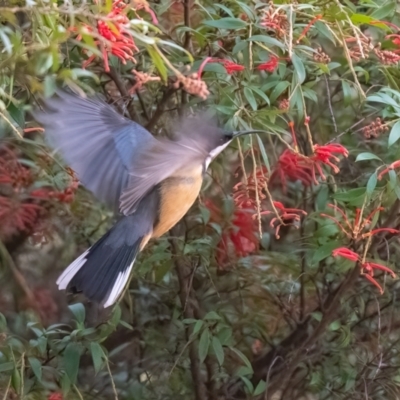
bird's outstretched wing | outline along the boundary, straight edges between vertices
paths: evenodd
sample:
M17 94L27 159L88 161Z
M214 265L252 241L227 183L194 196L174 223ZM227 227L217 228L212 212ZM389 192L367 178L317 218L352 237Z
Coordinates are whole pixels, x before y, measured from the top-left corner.
M138 124L121 116L114 108L98 98L84 98L74 94L59 90L56 97L44 101L44 111L36 110L33 114L35 118L45 129L45 134L51 146L58 150L66 161L77 174L83 185L94 193L98 199L104 202L115 210L119 211L119 199L129 180L129 172L136 154L141 154L153 146L156 140L148 131Z
M141 199L153 188L159 183L172 176L178 171L184 172L185 168L190 169L190 165L194 165L200 168L207 154L196 148L196 143L191 141L182 139L176 142L165 139L160 139L156 145L149 152L133 161L128 184L122 194L120 200L120 209L123 214L128 215L135 211Z

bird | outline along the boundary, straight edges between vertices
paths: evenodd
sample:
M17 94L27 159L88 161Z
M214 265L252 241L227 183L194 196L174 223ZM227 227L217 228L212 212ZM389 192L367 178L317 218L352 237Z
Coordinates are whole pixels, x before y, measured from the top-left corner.
M83 293L86 298L107 308L119 301L123 294L137 256L151 239L159 238L181 220L198 197L206 170L212 161L237 137L259 131L227 131L218 127L215 121L206 114L200 114L182 119L176 128L176 139L156 137L139 124L123 116L111 105L98 96L80 95L65 89L58 89L51 99L42 99L42 105L32 112L35 119L43 126L48 144L59 153L76 174L81 184L94 194L96 198L111 208L118 216L117 222L96 242L71 263L57 279L58 289Z

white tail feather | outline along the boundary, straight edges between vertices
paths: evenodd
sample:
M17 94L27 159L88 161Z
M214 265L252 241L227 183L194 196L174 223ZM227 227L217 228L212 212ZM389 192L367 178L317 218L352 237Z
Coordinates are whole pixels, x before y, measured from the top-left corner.
M117 278L105 303L104 304L104 308L106 308L112 305L117 301L127 282L129 278L135 259L134 259L127 269L124 271L119 273Z
M65 290L70 282L83 265L86 263L87 259L85 258L88 253L90 249L88 249L70 264L59 277L56 283L57 283L59 290Z

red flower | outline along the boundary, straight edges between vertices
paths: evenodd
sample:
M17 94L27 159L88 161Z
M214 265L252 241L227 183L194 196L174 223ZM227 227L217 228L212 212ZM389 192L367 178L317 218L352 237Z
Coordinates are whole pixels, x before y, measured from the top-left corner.
M360 263L361 270L361 274L374 285L378 288L381 294L383 294L383 290L381 286L374 278L374 270L378 270L386 272L390 274L394 279L397 275L389 268L383 265L377 263L371 262L363 262L360 258L356 252L344 247L342 247L337 249L333 250L332 255L335 257L339 256L356 262Z
M390 171L395 169L396 168L400 167L400 160L397 160L391 164L379 173L378 178L378 180L381 180L383 176L384 175Z
M63 400L63 397L61 393L57 392L53 393L52 393L48 395L47 400Z
M228 74L233 74L234 72L238 72L242 71L246 68L242 65L237 64L232 61L225 59L221 59L217 58L207 57L203 62L200 67L198 72L198 76L200 77L202 73L204 66L208 63L221 63L225 68Z
M310 22L303 30L300 36L296 42L298 44L299 44L301 40L305 37L310 28L319 20L322 19L322 15L320 14L318 15L310 21Z
M327 180L322 170L321 165L324 164L332 168L334 173L339 173L339 168L334 163L334 162L338 163L341 160L334 154L340 154L347 157L349 153L347 149L343 146L339 144L330 144L321 146L317 144L314 147L314 155L309 158L313 161L313 180L317 183L316 177L315 170L317 170L323 180Z
M266 71L271 73L275 71L279 64L279 60L278 57L274 56L271 56L269 60L269 61L263 63L257 66L256 69L262 71Z
M145 0L131 0L131 1L134 6L136 10L144 9L147 13L149 13L152 19L152 21L154 24L158 24L158 21L156 16L154 12L150 7L147 1Z
M291 225L301 220L301 215L308 215L304 210L293 208L287 208L280 202L274 200L273 205L274 211L262 211L259 215L267 215L275 213L275 217L270 220L270 226L275 229L275 235L278 240L280 238L279 233L282 226Z
M333 249L332 255L335 257L339 256L347 259L353 261L357 261L360 259L359 258L358 254L351 250L345 247L341 247L334 250Z
M392 51L395 53L400 53L400 35L398 34L390 34L385 37L385 39L392 39L392 44L394 44L398 49Z
M134 52L139 51L132 37L126 28L129 23L129 18L122 13L128 5L122 2L122 0L116 0L112 5L112 10L106 17L108 21L99 20L97 23L97 29L98 33L102 38L95 40L96 45L101 49L103 57L105 71L108 72L110 71L108 60L108 52L120 59L124 65L129 60L136 62L135 58L133 56ZM91 63L92 63L96 56L92 54L83 64L83 68L85 68ZM90 33L93 29L87 25L87 29ZM81 35L77 37L80 39Z
M233 193L233 198L236 206L241 209L257 209L257 193L259 202L260 201L266 198L265 194L263 192L264 187L266 186L268 181L267 176L268 172L265 166L257 169L256 174L256 181L254 178L254 174L249 174L246 178L246 182L240 182L233 187L234 195Z
M217 246L217 261L218 265L222 266L228 262L232 251L238 257L243 257L248 255L257 250L259 239L256 234L257 228L256 222L252 216L254 211L248 210L235 210L231 222L222 233L221 238ZM206 200L205 203L210 212L210 220L217 223L222 224L223 220L221 212L211 200Z
M383 208L379 207L374 210L365 218L361 221L361 210L357 208L355 218L352 224L342 209L332 204L328 204L328 206L338 212L341 216L345 226L344 226L334 217L324 213L319 214L322 216L330 219L335 222L342 232L350 239L356 241L364 239L372 236L377 234L381 232L387 232L395 234L400 232L399 230L391 228L378 228L371 231L363 232L367 227L371 223L372 219L376 213L383 210Z
M304 186L310 186L312 183L313 170L309 163L305 162L305 157L303 157L298 153L294 152L290 149L286 149L280 156L272 173L270 180L273 181L276 179L280 180L282 188L285 193L287 189L287 180L295 181L299 180Z
M4 238L11 237L19 231L28 231L33 228L38 217L43 208L37 204L29 203L23 203L11 198L0 196L0 218L1 222L0 231L0 238Z

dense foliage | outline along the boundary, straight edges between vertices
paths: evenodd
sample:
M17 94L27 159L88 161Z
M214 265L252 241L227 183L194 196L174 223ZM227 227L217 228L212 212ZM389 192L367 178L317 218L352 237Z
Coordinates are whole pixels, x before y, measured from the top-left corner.
M229 0L218 2L122 0L64 1L0 1L0 330L0 394L2 399L188 399L205 400L254 398L273 399L394 399L400 398L400 348L399 285L395 274L400 266L400 184L397 174L400 167L400 8L395 0L271 2ZM80 185L73 171L45 143L42 130L28 112L63 84L80 93L101 94L123 114L147 127L154 135L171 135L171 121L201 109L210 108L228 130L258 129L264 132L235 141L210 167L200 198L182 222L167 236L149 245L139 258L129 291L116 308L103 310L85 300L56 290L55 280L65 266L108 230L115 217Z

